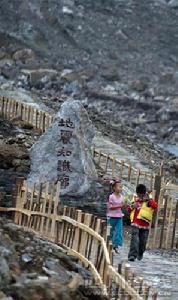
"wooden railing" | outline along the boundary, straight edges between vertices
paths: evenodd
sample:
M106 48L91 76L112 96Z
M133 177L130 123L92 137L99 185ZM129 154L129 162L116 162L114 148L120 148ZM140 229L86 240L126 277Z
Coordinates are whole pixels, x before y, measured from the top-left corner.
M93 215L74 208L65 206L61 208L60 197L60 184L54 185L48 184L41 184L37 186L28 187L26 181L22 183L18 184L14 198L14 202L15 206L10 208L0 208L0 211L9 212L13 212L14 216L14 222L19 225L41 235L44 238L64 247L68 254L75 256L84 266L90 270L94 281L89 283L95 288L99 287L102 291L102 295L106 295L111 299L133 299L137 300L150 299L156 299L158 293L152 290L151 287L144 283L143 279L136 276L131 270L129 264L122 268L120 264L117 272L112 264L113 256L111 243L109 239L109 227L106 226L106 222Z
M131 183L134 187L139 183L144 183L151 191L156 190L156 199L159 203L159 207L154 220L154 226L151 230L149 246L152 248L165 248L167 249L178 248L178 207L177 200L175 197L168 195L170 190L166 189L167 193L166 198L164 193L165 181L162 175L162 165L158 174L151 173L134 167L131 164L116 158L112 155L106 154L99 150L93 148L93 156L95 161L101 169L103 173L111 177L117 177ZM20 102L20 101L3 97L0 97L0 116L11 121L15 118L19 118L26 123L32 126L41 133L45 132L52 122L54 117L43 111L37 109L28 104ZM178 189L177 185L175 189Z
M162 249L178 249L178 189L178 185L166 184L163 176L161 176L162 172L162 166L160 169L158 175L137 169L130 164L123 161L116 159L113 155L108 155L99 150L93 149L93 156L97 165L102 169L103 173L109 175L111 179L111 177L115 177L131 183L135 188L139 183L143 183L157 196L156 198L158 202L158 209L155 213L154 221L150 230L149 237L148 248L155 249L155 248ZM177 191L177 198L170 193L174 191ZM157 186L157 181L160 183Z
M150 230L149 241L148 247L152 249L152 248L167 249L178 249L178 186L171 184L166 184L162 186L158 200L158 208L155 213L156 215L154 225Z
M34 127L38 132L43 133L49 126L52 122L52 116L48 113L44 111L40 110L29 104L21 102L17 100L11 99L4 97L0 97L0 116L8 120L12 120L16 118L17 118Z
M106 154L101 151L102 150L93 149L93 156L95 160L99 167L100 166L104 173L104 174L108 174L112 177L117 177L124 180L129 182L135 186L136 186L140 183L142 183L146 184L148 188L152 191L154 186L155 176L157 176L153 173L150 173L136 168L132 165L123 160L118 159L112 155Z

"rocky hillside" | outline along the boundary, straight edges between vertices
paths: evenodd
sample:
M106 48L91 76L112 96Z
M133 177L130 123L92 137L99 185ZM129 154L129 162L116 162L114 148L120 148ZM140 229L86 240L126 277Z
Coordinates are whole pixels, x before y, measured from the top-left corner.
M30 300L35 299L56 300L60 299L71 300L83 300L92 299L98 300L105 299L105 297L94 295L88 284L91 279L91 273L80 265L74 257L67 256L64 250L58 246L41 239L33 234L25 231L6 219L0 218L0 299L5 300Z
M98 81L116 81L120 83L127 83L140 78L144 84L149 85L156 90L158 94L163 92L177 94L178 70L178 16L177 1L173 0L169 1L165 0L130 0L126 1L120 0L87 0L83 1L79 0L27 0L20 2L17 0L12 1L8 0L2 0L0 4L1 15L0 16L0 58L8 59L12 57L17 50L24 48L29 48L33 50L32 60L31 65L47 65L58 69L69 68L76 70L85 69L92 82ZM16 61L20 58L16 54L14 57ZM33 58L36 57L35 64Z
M48 110L55 112L60 108L61 103L70 97L81 100L89 112L91 117L97 128L117 143L121 143L131 151L136 152L143 162L157 167L164 158L166 168L172 175L176 175L178 167L178 161L174 153L171 158L160 148L159 144L174 144L177 148L178 138L178 109L178 6L176 0L131 0L127 1L119 0L96 1L88 0L83 1L77 0L33 0L20 2L16 0L2 0L0 4L0 72L0 94L22 100L30 97L41 104L46 104Z

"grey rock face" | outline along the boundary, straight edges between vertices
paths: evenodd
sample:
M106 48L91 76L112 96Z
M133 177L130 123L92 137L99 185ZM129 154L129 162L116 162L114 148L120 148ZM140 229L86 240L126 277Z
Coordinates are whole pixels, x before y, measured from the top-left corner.
M172 0L167 4L171 7L174 8L178 8L178 0Z
M4 259L6 258L0 257L0 282L3 281L7 283L10 281L10 274L9 267L6 260Z
M81 195L87 191L90 187L92 182L97 178L97 175L91 154L91 145L94 134L94 127L89 119L86 111L83 107L80 101L67 101L61 106L61 111L56 114L54 122L45 133L32 148L30 156L31 156L31 172L28 178L29 185L30 184L41 181L42 182L56 182L57 180L61 181L61 195Z

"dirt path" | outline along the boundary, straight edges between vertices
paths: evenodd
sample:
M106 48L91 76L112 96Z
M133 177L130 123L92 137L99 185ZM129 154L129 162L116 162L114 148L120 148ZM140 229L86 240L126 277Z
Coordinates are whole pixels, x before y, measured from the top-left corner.
M172 252L156 250L147 250L142 261L129 262L131 268L139 277L143 277L145 282L149 283L158 290L158 299L171 300L178 300L178 252ZM126 160L128 162L132 162L132 165L137 168L141 168L147 171L151 171L143 165L136 156L131 154L120 146L111 142L106 138L98 135L94 142L97 149L101 150L107 154L112 154L118 159ZM114 254L114 265L117 269L119 262L128 263L127 257L129 249L130 237L130 228L125 227L125 243L122 250L120 255ZM128 182L124 182L124 189L127 193L127 190L132 190L133 187ZM111 170L108 170L108 175L112 176L111 175Z
M144 281L150 284L158 290L158 299L171 300L178 300L178 257L168 254L168 252L161 253L159 250L147 250L144 255L144 257L142 261L129 262L132 270L139 276L144 278ZM129 249L129 245L128 240L122 249L120 254L114 254L114 266L117 267L120 262L128 263L127 257Z

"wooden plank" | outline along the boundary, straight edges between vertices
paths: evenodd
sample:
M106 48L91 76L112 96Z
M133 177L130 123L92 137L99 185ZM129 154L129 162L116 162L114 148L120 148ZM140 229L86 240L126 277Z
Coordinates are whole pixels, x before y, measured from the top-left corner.
M99 154L98 158L98 162L97 162L100 167L101 159L101 149L98 154Z
M63 244L65 229L65 225L66 225L64 221L62 223L60 236L59 239L60 243ZM64 206L63 212L63 216L65 216L67 208L67 206Z
M140 170L139 168L137 171L137 172L135 186L137 186L139 184L141 171Z
M42 212L44 215L46 212L47 197L49 193L49 182L47 182L45 186L45 197L43 201L43 205ZM46 218L42 217L40 227L40 233L43 233L44 231L45 219Z
M32 190L30 192L30 198L29 207L28 208L30 213L31 213L33 205L33 201L34 195L35 185L33 185ZM28 216L27 227L30 227L31 221L31 215Z
M22 209L23 209L26 202L27 202L27 198L28 188L27 183L28 182L24 181L25 192L23 193L23 197L21 199L21 203L19 203L19 207ZM25 227L25 215L24 218L22 218L23 216L21 212L18 219L18 225L22 226L24 225Z
M60 181L57 182L55 197L54 198L53 216L52 217L51 231L50 235L51 233L52 240L53 238L55 242L55 227L56 223L57 209L58 204L60 200L59 201L60 197Z
M133 165L129 164L128 169L128 182L130 182L131 178L132 166Z
M178 199L176 203L175 215L173 227L173 231L172 238L171 247L173 250L174 246L174 242L176 234L176 230L178 215Z
M46 119L46 115L44 111L42 114L42 133L44 133L46 129L45 126Z
M172 202L171 203L170 210L168 212L169 214L167 222L168 220L167 230L166 228L167 233L166 231L165 245L166 250L167 249L169 248L169 244L168 244L170 236L171 236L170 227L171 229L171 224L173 209L173 199L171 198L168 199Z
M112 177L115 177L116 169L116 158L114 157L112 157Z
M91 235L87 233L86 242L85 252L85 256L88 260L89 257L89 255L90 245ZM86 215L86 219L85 224L86 225L89 227L91 227L92 218L92 214L87 213Z
M50 218L51 216L51 212L53 199L53 194L52 196L53 189L51 189L49 196L47 211L48 217L46 221L46 232L45 230L46 235L48 235L49 237L50 227L49 229L51 221L50 219L52 218Z
M120 175L121 180L123 176L124 166L125 164L123 160L121 162ZM116 159L116 161L117 161L117 160Z
M161 229L160 239L159 248L161 248L163 243L164 235L164 231L166 219L167 207L168 197L166 194L165 199L164 209L163 216L163 223Z
M132 296L132 299L135 300L143 300L143 298L139 295L135 289L130 286L129 283L125 281L124 277L115 270L114 267L110 265L108 268L108 273L111 278L127 293L128 293L128 295Z
M106 158L105 167L104 168L104 172L107 173L108 165L109 159L109 155L107 155Z
M76 227L74 237L73 249L76 251L78 251L79 243L79 229L80 228ZM76 212L77 216L77 222L81 222L82 214L81 210L77 210Z

